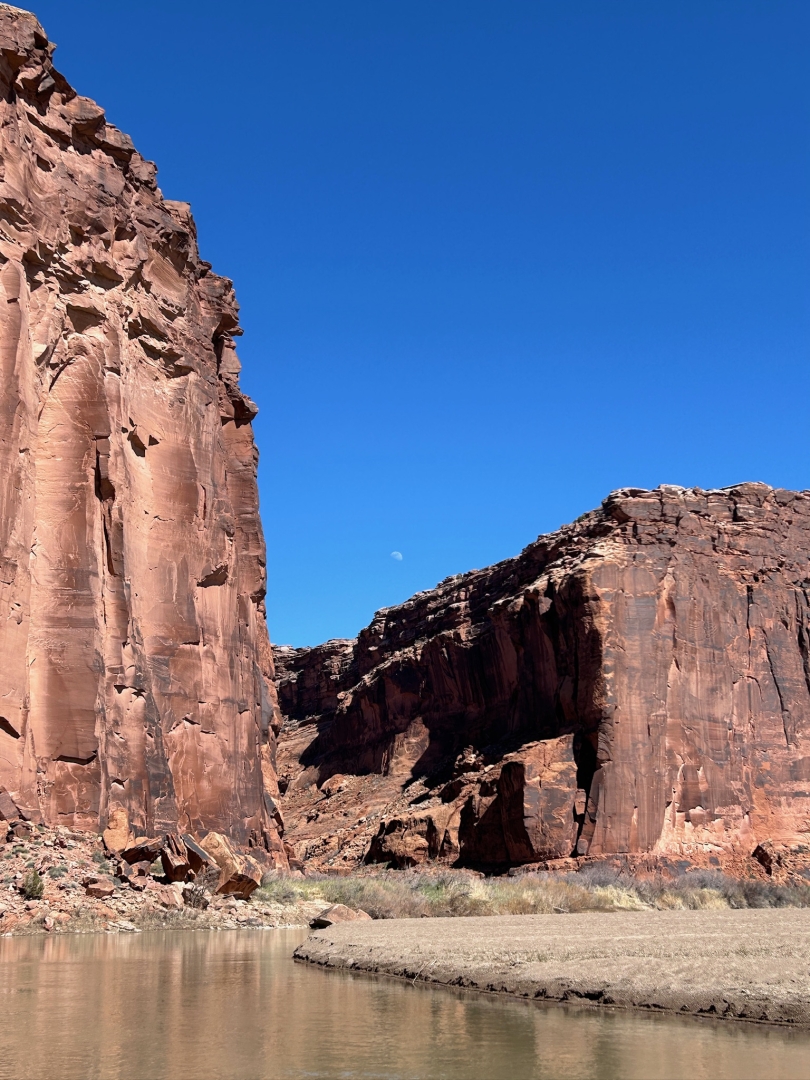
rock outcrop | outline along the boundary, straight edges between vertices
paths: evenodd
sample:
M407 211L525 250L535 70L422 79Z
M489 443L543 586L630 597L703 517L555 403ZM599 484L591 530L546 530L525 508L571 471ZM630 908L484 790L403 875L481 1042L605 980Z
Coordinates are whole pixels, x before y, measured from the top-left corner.
M189 206L162 198L154 168L94 102L77 94L52 64L53 46L32 14L0 4L0 657L0 781L24 816L55 824L99 830L116 816L116 827L139 834L213 829L276 852L282 862L273 760L276 709L264 608L265 556L256 485L257 454L250 425L257 408L239 389L234 337L240 333L233 286L199 257Z
M318 865L354 865L362 860L408 866L430 858L485 869L613 855L675 857L729 866L764 842L800 853L810 841L810 496L753 483L715 491L669 487L614 492L596 511L532 544L519 557L445 581L399 606L381 611L355 641L333 641L314 649L277 649L279 700L285 719L278 751L290 854Z

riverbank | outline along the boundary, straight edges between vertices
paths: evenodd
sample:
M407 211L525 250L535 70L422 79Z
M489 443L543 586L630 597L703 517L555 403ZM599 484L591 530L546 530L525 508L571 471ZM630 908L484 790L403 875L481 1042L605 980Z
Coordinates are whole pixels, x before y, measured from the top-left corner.
M106 846L105 838L65 828L51 829L18 821L0 846L0 936L44 933L129 932L141 930L303 927L333 903L366 912L375 920L630 911L801 908L810 907L810 886L779 884L754 859L746 877L732 878L714 870L692 868L642 873L619 860L595 862L574 872L521 872L514 876L486 877L481 873L437 867L397 871L375 866L350 874L262 872L258 864L249 860L251 879L202 865L195 873L181 861L178 869L186 880L171 880L166 871L175 871L180 838L135 842L135 855L161 853L152 863L140 859L133 865ZM242 890L242 896L227 892L234 883ZM207 854L188 838L200 858Z
M316 931L296 950L294 958L328 968L399 977L410 981L476 990L528 999L804 1026L810 1025L810 913L807 909L656 911L514 916L351 922Z
M0 936L20 936L47 933L137 932L144 930L207 930L253 928L307 927L311 919L327 905L321 900L298 895L282 902L257 890L248 900L231 895L217 895L213 889L200 885L193 890L167 880L158 860L146 875L132 883L116 875L117 861L105 847L102 837L64 828L47 829L42 826L17 826L5 844L0 844Z

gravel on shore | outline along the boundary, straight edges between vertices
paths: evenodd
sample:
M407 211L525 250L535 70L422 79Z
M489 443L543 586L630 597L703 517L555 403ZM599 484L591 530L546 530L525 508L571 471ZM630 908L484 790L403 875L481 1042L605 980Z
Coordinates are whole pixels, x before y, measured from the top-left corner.
M315 931L294 953L296 959L330 968L396 976L410 980L548 1001L649 1010L792 1025L810 1025L810 909L759 909L749 910L658 911L416 919L350 922Z
M186 905L178 886L161 885L160 877L149 876L141 892L114 876L114 863L108 856L100 836L62 827L24 826L25 836L11 835L5 844L0 838L0 937L41 934L138 932L144 930L179 929L201 930L306 926L327 905L325 901L294 897L287 903L272 902L258 889L248 901L227 895L207 895L205 908ZM40 878L36 896L26 896L25 882L33 872ZM6 822L0 821L0 833Z

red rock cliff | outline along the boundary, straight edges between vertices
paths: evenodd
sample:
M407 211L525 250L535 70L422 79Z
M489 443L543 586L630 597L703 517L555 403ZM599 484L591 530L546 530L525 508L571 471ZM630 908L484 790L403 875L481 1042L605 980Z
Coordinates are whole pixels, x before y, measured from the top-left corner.
M200 259L189 207L163 198L154 171L93 101L77 95L52 65L52 46L32 14L0 4L0 635L0 782L30 815L96 829L121 807L137 831L215 829L277 849L273 729L275 696L264 612L265 556L256 485L257 455L250 422L257 409L239 390L234 338L239 332L233 285Z
M298 858L349 865L364 858L406 865L431 857L484 868L614 852L723 859L749 854L760 840L795 846L810 841L810 495L745 484L716 492L675 488L619 491L574 525L540 538L515 559L454 578L378 615L356 641L334 641L314 649L278 649L280 705L285 716L279 758L290 842Z

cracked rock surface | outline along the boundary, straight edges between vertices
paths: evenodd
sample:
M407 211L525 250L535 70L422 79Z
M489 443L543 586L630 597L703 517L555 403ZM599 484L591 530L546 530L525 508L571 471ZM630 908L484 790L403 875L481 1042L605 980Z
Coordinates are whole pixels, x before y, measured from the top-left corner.
M250 424L257 408L239 389L234 337L240 333L233 287L200 258L189 205L164 199L155 181L156 167L137 153L129 137L108 122L101 106L77 94L52 64L53 46L32 14L0 4L0 656L0 783L27 818L96 831L114 817L139 834L214 829L268 850L283 864L273 763L275 695L264 608L265 555L256 484L257 453Z
M396 607L381 610L356 640L336 640L311 649L276 648L280 705L285 716L278 757L289 848L295 859L324 867L353 866L364 860L408 867L430 859L487 870L531 864L555 868L621 855L744 870L754 851L771 876L806 877L810 847L810 494L749 483L714 491L672 487L619 490L578 521L537 540L514 559L452 578Z

